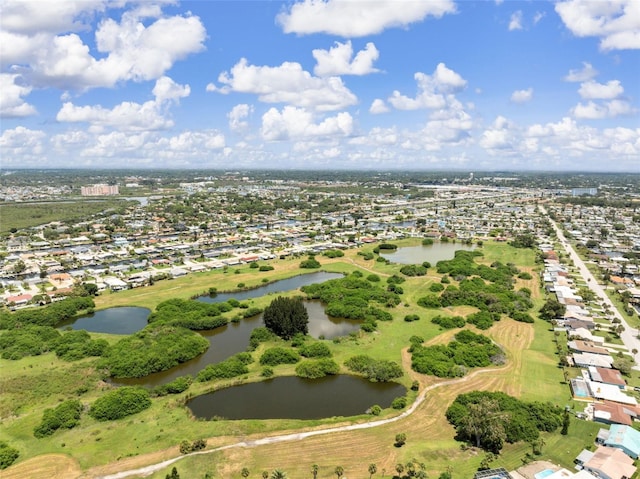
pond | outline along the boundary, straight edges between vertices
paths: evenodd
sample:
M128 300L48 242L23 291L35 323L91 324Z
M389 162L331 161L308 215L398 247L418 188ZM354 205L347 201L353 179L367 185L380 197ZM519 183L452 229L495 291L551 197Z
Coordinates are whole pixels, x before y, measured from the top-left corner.
M138 307L114 307L95 312L95 313L68 320L58 325L58 329L65 329L70 328L74 330L85 330L89 332L100 333L119 334L123 335L132 334L144 328L147 324L147 319L150 313L149 309Z
M380 250L380 254L386 259L394 263L401 264L420 264L426 261L435 266L438 261L445 260L449 260L454 258L455 251L461 250L465 250L469 251L475 249L475 247L458 243L447 243L435 242L434 244L426 246L421 245L417 246L403 247L398 248L394 253L387 253L383 250Z
M209 364L220 362L237 353L247 350L252 329L263 326L262 314L236 322L212 330L199 332L209 341L209 348L201 355L166 371L155 373L142 378L128 379L114 379L113 384L139 385L147 387L152 387L169 382L181 376L189 374L195 377L199 371ZM323 305L318 301L305 301L305 306L309 314L309 333L312 337L329 339L348 334L359 329L361 322L352 320L331 318L325 314Z
M296 290L303 286L317 283L321 283L332 279L343 278L345 275L338 273L318 272L305 274L273 282L266 285L251 289L233 292L219 293L213 296L206 295L196 298L200 301L211 303L217 303L226 301L230 299L235 299L239 301L260 297L270 293L275 293Z
M390 382L371 382L361 377L346 375L338 375L312 380L294 376L280 377L269 380L226 388L196 397L187 402L187 406L197 418L211 419L215 417L233 420L246 419L318 419L339 416L351 416L364 414L368 408L376 404L383 408L389 407L396 397L405 396L406 390L402 385Z

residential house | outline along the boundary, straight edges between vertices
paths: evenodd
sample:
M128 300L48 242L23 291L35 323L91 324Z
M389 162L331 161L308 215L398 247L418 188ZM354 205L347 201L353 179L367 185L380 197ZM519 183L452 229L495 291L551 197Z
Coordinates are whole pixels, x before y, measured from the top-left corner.
M633 464L635 461L619 449L605 446L599 446L590 459L582 465L584 469L594 474L601 479L630 479L637 469Z
M610 426L608 438L604 441L604 445L613 448L619 449L631 458L636 459L640 456L640 432L632 427L627 425L614 424Z

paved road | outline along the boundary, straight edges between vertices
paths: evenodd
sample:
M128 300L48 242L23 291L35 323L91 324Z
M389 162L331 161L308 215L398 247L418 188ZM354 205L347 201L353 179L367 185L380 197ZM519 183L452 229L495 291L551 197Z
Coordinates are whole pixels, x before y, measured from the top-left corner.
M640 341L637 337L639 330L631 328L610 299L602 287L587 267L584 262L575 251L570 243L566 239L562 232L555 222L549 217L544 206L540 205L539 207L543 214L547 215L550 222L556 232L557 236L565 250L569 254L575 265L591 290L606 304L611 308L615 317L619 319L625 330L621 335L621 339L626 347L630 352L635 349L639 352L635 354L634 358L636 365L634 368L640 370Z

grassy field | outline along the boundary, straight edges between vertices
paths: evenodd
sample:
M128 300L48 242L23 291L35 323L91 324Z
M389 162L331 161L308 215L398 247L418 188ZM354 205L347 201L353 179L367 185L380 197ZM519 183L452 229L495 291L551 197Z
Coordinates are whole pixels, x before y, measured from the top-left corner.
M92 199L90 200L74 200L54 202L24 203L14 203L0 204L0 216L2 220L0 224L0 233L8 233L12 228L21 229L57 221L79 221L100 212L113 208L118 208L127 204L127 200L117 199Z
M77 477L91 477L154 463L178 455L177 444L184 439L208 438L208 448L232 444L249 439L365 421L371 417L333 418L316 421L284 420L252 421L194 421L182 405L185 394L155 399L150 409L119 421L100 423L84 414L79 428L68 431L59 431L49 438L35 440L31 432L41 419L43 410L71 397L79 397L84 404L90 404L110 386L100 381L91 359L70 363L57 360L53 354L11 362L1 359L0 404L3 419L0 438L21 451L20 462L3 472L3 479ZM292 477L306 477L313 463L320 465L319 478L332 477L336 465L344 466L346 478L368 477L367 465L376 462L379 476L384 468L390 476L396 463L415 459L426 464L431 478L452 466L455 477L470 477L482 459L482 453L472 449L462 450L443 413L458 394L474 390L500 390L527 400L551 401L562 406L567 403L568 390L557 362L553 334L546 323L525 324L503 319L486 332L504 348L508 360L505 366L472 374L462 381L442 385L428 392L426 399L411 416L395 423L375 428L317 436L288 444L267 445L255 448L239 447L179 461L177 467L182 477L201 478L209 471L216 478L238 478L243 467L249 468L252 477L259 477L261 470L284 469ZM443 332L428 320L436 314L469 314L474 308L460 307L445 311L427 310L416 306L416 302L431 282L441 280L432 268L426 277L409 278L403 285L403 302L391 311L395 320L379 323L378 333L361 333L339 342L327 341L338 364L354 354L365 354L402 363L407 373L401 381L406 385L417 379L423 388L445 382L441 379L417 374L410 369L410 357L406 351L411 335L420 335L429 343L448 341L453 332ZM258 287L266 277L271 281L306 272L297 268L301 259L273 260L274 271L260 274L244 265L238 271L200 273L176 280L159 282L151 287L100 296L96 301L99 308L128 305L152 308L169 297L187 298L215 287L220 291L234 289L239 282ZM346 272L358 268L384 276L397 272L400 266L365 260L352 249L343 258L331 259L319 257L324 271ZM534 256L531 250L516 250L505 244L485 243L483 262L511 262L530 272L535 272ZM550 434L545 440L569 451L584 445L586 430L575 427L568 438ZM508 446L495 464L517 465L531 446ZM534 274L532 280L519 281L517 287L530 287L537 306L544 301ZM255 363L243 381L260 381L260 367ZM400 432L407 433L407 444L401 448L393 447L394 436ZM212 385L195 383L188 393L196 395L210 389ZM570 458L562 456L555 450L549 457L570 467ZM276 375L293 374L293 366L277 366ZM406 314L418 314L421 320L412 322L402 321ZM251 300L257 306L266 306L272 297ZM388 417L398 413L388 408L381 417ZM170 468L151 477L163 478ZM554 449L547 445L544 457ZM232 382L216 384L221 387Z

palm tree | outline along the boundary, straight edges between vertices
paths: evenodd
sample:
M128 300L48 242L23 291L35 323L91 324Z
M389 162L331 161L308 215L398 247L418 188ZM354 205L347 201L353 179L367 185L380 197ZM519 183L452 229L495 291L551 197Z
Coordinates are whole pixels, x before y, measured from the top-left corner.
M400 463L398 463L397 465L396 463L395 469L398 473L398 475L402 474L404 470L404 465Z
M273 470L270 477L272 478L270 479L287 479L287 473L278 469L274 469L276 470Z
M250 474L250 472L248 468L244 467L243 469L242 467L241 473L242 477L246 479Z
M375 463L371 463L368 467L368 471L370 475L370 479L377 471L377 467Z
M341 478L344 473L344 470L342 466L336 466L334 472L338 478L339 479Z
M317 475L319 470L319 466L317 464L313 464L311 468L311 471L314 479L317 479Z
M263 471L262 474L262 478L264 479L268 479L269 475L268 471Z

